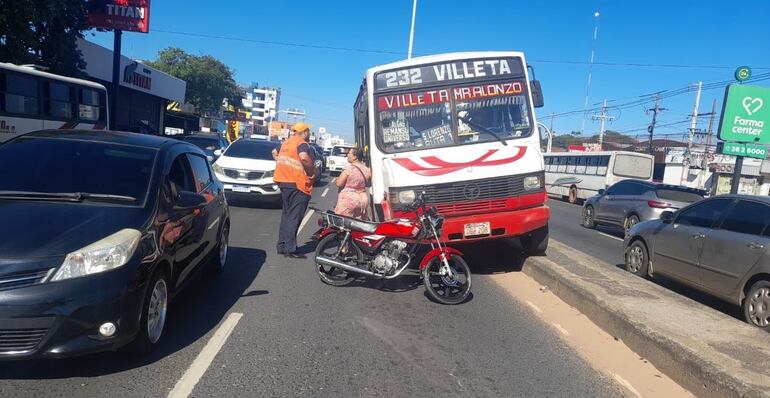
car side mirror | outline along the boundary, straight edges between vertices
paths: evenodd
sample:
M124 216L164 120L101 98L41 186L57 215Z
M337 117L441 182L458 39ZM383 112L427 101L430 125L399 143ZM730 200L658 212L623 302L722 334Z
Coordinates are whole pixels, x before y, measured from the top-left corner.
M671 224L673 221L674 217L674 213L671 211L665 211L661 213L660 218L663 223L667 224Z
M202 195L198 193L186 191L180 191L175 201L174 208L176 210L191 210L198 209L202 207L206 204L206 198Z
M532 80L530 83L533 102L533 106L536 108L540 108L544 106L544 98L540 82L537 80Z
M601 196L605 195L606 192L605 189L599 189L598 192L599 195Z
M214 156L220 157L221 155L222 157L223 151L222 149L221 149L217 149L213 152Z

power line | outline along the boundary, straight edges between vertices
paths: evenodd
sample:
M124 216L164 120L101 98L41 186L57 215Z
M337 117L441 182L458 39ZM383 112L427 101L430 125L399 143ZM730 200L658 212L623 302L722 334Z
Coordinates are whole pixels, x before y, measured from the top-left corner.
M153 31L163 33L193 37L244 42L250 43L280 46L316 49L334 51L398 55L404 56L408 54L402 51L384 50L314 44L280 41L263 40L229 36L216 35L160 29L155 28ZM733 70L736 66L718 65L676 64L666 64L619 62L594 62L595 65L625 67L664 68L695 69L712 69ZM589 62L584 61L541 59L531 59L528 61L543 63L574 65L588 65ZM770 70L770 67L753 67L754 70ZM417 55L431 55L426 53L416 54Z

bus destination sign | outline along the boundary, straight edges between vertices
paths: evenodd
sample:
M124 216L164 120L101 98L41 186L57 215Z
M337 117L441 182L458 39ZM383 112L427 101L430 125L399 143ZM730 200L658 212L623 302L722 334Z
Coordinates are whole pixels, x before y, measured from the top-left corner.
M511 57L499 59L498 58L454 61L429 65L417 66L395 70L384 71L376 74L374 86L375 90L381 90L417 86L442 82L451 83L457 81L466 81L507 76L512 77L524 77L523 65L520 58Z

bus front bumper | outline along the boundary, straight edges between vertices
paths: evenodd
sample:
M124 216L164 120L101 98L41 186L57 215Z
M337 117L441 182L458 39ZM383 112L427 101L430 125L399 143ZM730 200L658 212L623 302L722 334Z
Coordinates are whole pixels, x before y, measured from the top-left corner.
M502 238L520 236L547 225L550 217L550 208L544 204L535 207L489 213L458 216L446 216L442 231L442 242L466 242L494 238Z

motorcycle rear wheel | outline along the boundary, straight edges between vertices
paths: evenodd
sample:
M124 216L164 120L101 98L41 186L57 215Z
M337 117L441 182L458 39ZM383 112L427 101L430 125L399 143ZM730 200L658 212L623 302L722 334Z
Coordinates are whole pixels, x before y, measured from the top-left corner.
M442 304L453 305L462 303L469 297L471 286L471 273L469 267L463 258L457 255L453 254L448 259L450 268L454 271L456 277L452 278L438 274L442 265L440 256L435 257L423 268L422 272L423 282L426 289L431 298Z
M352 283L355 279L355 274L339 269L335 267L327 266L316 263L318 274L322 282L334 286L344 286ZM316 256L333 257L338 253L343 238L343 234L330 234L323 238L318 244L316 250ZM349 242L346 244L347 256L353 258L358 262L363 262L363 254L359 248ZM344 255L340 254L341 258Z

